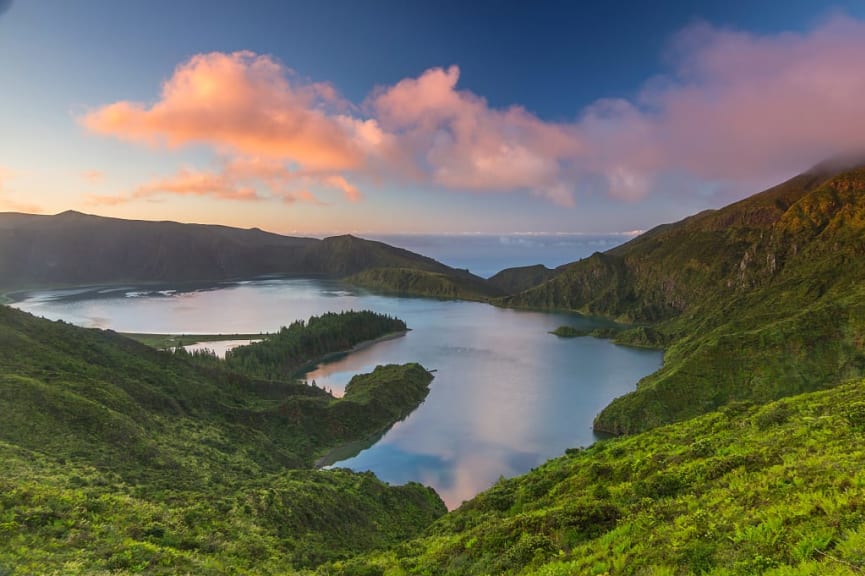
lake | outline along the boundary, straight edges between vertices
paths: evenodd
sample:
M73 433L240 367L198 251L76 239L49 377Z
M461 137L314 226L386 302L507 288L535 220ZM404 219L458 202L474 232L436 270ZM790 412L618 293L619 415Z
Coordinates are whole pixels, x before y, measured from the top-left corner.
M508 310L480 303L380 296L333 281L298 279L264 279L203 287L114 287L32 292L13 306L33 314L89 327L110 328L116 331L185 334L267 332L323 312L367 309L403 318L411 329L405 336L384 341L316 367L305 377L339 394L353 374L371 371L377 364L417 362L436 373L427 399L416 411L358 454L344 453L335 466L371 471L393 485L415 480L434 487L451 509L499 479L523 473L570 447L590 445L595 439L591 427L593 417L615 397L634 389L636 381L661 367L661 352L622 347L596 338L559 339L547 332L563 324L589 328L604 322L575 315Z

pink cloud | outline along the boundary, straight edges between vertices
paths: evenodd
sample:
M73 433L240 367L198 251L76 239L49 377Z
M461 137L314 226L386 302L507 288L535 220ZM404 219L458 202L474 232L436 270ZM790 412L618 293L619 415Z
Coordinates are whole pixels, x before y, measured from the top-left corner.
M105 176L104 172L97 170L89 170L81 173L81 177L86 181L92 184L97 184L103 181Z
M358 188L353 185L342 176L338 175L329 175L321 178L320 182L322 185L342 191L346 199L352 202L358 202L362 197L362 195Z
M378 87L360 107L344 100L331 84L302 81L269 57L246 52L201 54L180 65L165 83L159 100L150 105L122 101L94 110L80 120L88 130L131 140L172 147L198 143L208 145L227 161L217 180L204 180L211 196L234 199L243 186L263 185L273 197L301 201L312 187L333 189L352 202L362 197L355 182L413 183L446 189L486 192L525 191L569 207L578 196L599 190L627 201L675 187L688 190L707 182L719 189L749 191L836 154L865 152L865 22L837 16L807 32L760 35L721 29L705 24L688 27L675 38L668 57L668 74L648 79L633 99L600 99L576 113L573 122L549 122L521 107L495 108L480 96L458 87L460 68L434 68L390 86ZM183 186L161 192L175 193L192 185L190 173Z
M202 172L190 169L181 169L176 175L166 178L158 179L137 188L132 194L132 198L136 199L165 194L184 196L210 196L220 199L231 200L252 201L261 199L255 189L251 187L238 185L238 182L222 173Z
M215 146L224 152L289 160L309 169L340 170L358 167L362 160L362 151L353 141L341 123L320 108L321 104L339 100L334 89L326 84L291 83L289 71L269 57L245 51L228 54L220 53L199 54L180 65L163 85L160 99L152 105L123 101L93 110L81 118L82 125L94 132L174 148L188 144L203 143Z
M129 194L117 196L101 195L91 195L87 197L89 203L94 205L113 206L144 199L162 196L190 196L207 197L221 200L254 201L277 199L286 203L305 202L325 206L308 187L336 190L353 202L362 199L361 191L343 176L330 174L306 173L288 169L281 162L268 159L242 157L226 159L218 170L203 171L192 168L183 168L173 175L154 179L138 187Z
M652 191L656 177L665 172L683 172L700 180L751 183L788 175L833 155L865 151L865 44L865 23L841 17L829 21L806 34L783 34L763 36L724 30L701 24L686 29L677 38L672 51L673 73L647 83L637 102L603 101L586 110L580 121L580 132L594 145L579 163L583 170L603 173L608 179L611 191L626 197L640 196Z
M44 209L40 206L29 202L20 202L7 197L4 197L8 191L8 182L16 176L16 172L10 169L0 166L0 210L28 213L44 213Z
M548 123L517 106L501 110L490 108L485 100L469 92L455 89L460 74L458 67L452 66L446 70L439 68L429 70L416 79L406 79L389 88L380 89L371 97L370 105L384 128L399 135L404 147L413 151L419 164L426 167L432 182L446 188L476 190L504 190L527 189L563 204L570 204L572 184L566 176L565 166L569 159L580 153L584 146L572 125Z
M86 204L93 206L106 206L110 207L125 204L133 199L129 196L114 196L110 195L88 194L85 198Z

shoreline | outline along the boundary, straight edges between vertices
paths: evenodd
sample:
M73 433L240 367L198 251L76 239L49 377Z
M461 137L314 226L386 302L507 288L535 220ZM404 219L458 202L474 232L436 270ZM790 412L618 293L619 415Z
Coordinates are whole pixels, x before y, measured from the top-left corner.
M340 358L350 354L370 347L378 343L402 337L406 335L412 329L408 328L406 330L393 332L384 335L370 340L363 341L348 349L329 353L311 361L300 367L292 373L292 377L299 378L311 371L320 364L329 362L330 360Z
M117 332L123 336L134 340L138 342L157 349L164 349L178 345L181 341L183 346L189 346L202 343L213 342L219 342L235 340L243 340L247 341L260 340L267 337L270 333L259 333L255 334L249 333L220 334L152 333L126 332Z

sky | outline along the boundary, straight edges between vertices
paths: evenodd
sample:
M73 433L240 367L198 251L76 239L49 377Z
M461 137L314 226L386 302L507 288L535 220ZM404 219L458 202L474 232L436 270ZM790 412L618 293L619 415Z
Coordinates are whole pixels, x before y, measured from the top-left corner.
M0 0L0 210L51 214L69 210L125 218L225 224L291 234L413 234L606 233L642 230L709 208L717 208L789 178L828 157L865 152L865 2L657 1L562 2L351 0L284 1Z

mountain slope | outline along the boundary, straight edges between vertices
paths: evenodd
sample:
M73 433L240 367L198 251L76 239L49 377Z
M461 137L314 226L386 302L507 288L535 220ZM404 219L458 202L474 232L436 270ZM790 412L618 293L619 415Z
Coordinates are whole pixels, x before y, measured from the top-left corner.
M505 294L511 295L519 293L544 283L557 275L559 270L552 270L540 264L538 265L528 266L504 269L488 279L488 282Z
M483 301L502 296L504 293L482 278L463 270L456 270L449 272L441 272L421 270L414 268L383 267L364 270L345 279L347 282L385 293L400 295L422 295L438 298Z
M272 274L341 278L371 269L394 268L433 273L454 282L473 285L475 299L502 295L482 279L461 270L456 270L427 257L382 243L346 235L323 239L287 237L254 229L246 230L222 226L127 220L94 216L71 211L52 216L0 212L0 288L7 291L38 286L160 282L167 283L206 283ZM429 296L421 285L412 294Z
M759 407L740 404L698 418L629 437L599 442L587 449L574 449L521 477L501 481L434 524L425 535L389 550L321 567L319 574L416 574L437 575L512 574L554 576L587 575L700 574L751 576L855 575L865 573L865 449L861 440L865 431L865 381L855 381L827 391L803 395Z
M865 371L865 303L865 169L852 169L837 175L820 166L781 185L720 210L701 213L677 223L658 227L622 246L567 266L558 276L540 286L504 300L508 305L573 309L646 324L619 336L621 342L643 345L667 345L664 368L643 380L635 392L616 400L597 417L595 429L613 433L629 433L700 414L734 400L768 401L783 396L833 385Z
M0 499L0 568L3 573L93 573L110 570L210 574L255 570L276 572L338 558L413 535L446 510L434 491L416 484L393 489L369 475L309 470L315 458L333 447L363 439L401 418L425 399L432 376L417 364L379 367L370 374L356 377L342 399L301 383L257 380L212 366L198 366L189 356L160 352L111 332L78 328L61 322L49 322L0 305Z
M319 242L315 239L286 237L257 230L243 230L220 226L125 220L67 212L54 216L39 216L16 214L0 214L0 277L4 286L13 286L129 282L205 282L277 272L289 272L297 267L304 249Z

